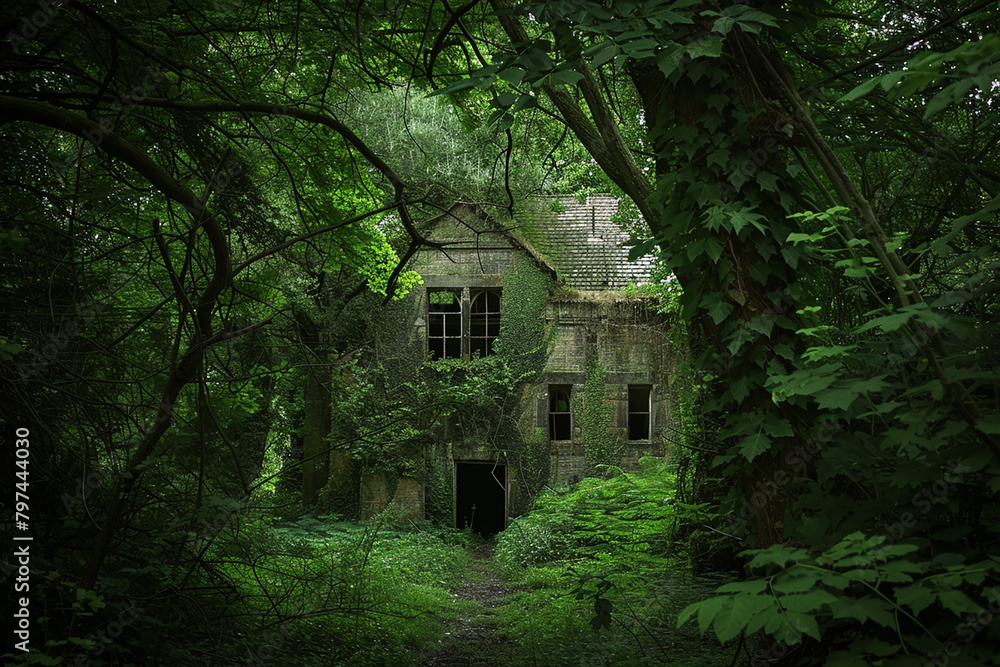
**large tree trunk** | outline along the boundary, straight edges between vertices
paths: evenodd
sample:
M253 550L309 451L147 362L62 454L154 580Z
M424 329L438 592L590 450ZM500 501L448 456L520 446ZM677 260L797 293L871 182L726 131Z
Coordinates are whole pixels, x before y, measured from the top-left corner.
M331 429L331 398L329 388L329 373L325 368L313 367L308 370L304 387L303 464L302 500L305 507L316 505L318 491L326 485L329 478L329 456L324 452L329 448L325 441Z

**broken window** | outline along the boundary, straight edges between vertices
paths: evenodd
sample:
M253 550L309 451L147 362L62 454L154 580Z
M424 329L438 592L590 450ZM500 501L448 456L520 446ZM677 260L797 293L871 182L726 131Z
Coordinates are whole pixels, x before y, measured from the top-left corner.
M494 343L500 332L501 302L501 290L497 288L470 289L466 288L428 289L428 313L427 326L428 348L432 360L483 357L493 354Z
M495 289L473 290L470 314L470 355L484 357L493 353L493 344L500 332L500 291Z
M650 436L650 386L642 385L628 385L628 440L648 440Z
M462 345L463 333L461 299L458 293L453 290L428 290L428 346L432 359L436 360L446 358L460 358L462 354Z
M572 440L572 422L570 404L571 386L549 385L549 424L551 440Z

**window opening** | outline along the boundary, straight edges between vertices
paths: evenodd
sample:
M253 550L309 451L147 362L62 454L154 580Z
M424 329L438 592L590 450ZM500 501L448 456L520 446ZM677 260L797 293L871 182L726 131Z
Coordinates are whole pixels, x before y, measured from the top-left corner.
M648 440L650 436L650 386L629 385L628 390L628 440Z
M500 332L500 303L501 299L499 290L491 289L485 289L473 292L470 316L470 355L484 357L493 354L493 344Z
M572 440L572 423L570 405L571 386L556 386L549 386L549 424L551 440Z
M436 360L444 358L460 358L462 354L462 321L461 298L452 290L429 290L428 295L428 346L432 359Z

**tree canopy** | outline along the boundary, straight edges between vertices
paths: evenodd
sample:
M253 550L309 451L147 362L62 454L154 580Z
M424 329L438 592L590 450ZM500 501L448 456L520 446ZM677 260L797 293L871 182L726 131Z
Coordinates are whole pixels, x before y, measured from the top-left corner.
M700 402L691 430L700 499L715 508L707 529L747 575L682 614L721 639L763 635L773 657L815 664L922 664L940 654L967 665L991 660L998 630L985 619L998 605L997 495L1000 490L997 239L1000 46L994 2L708 2L647 0L548 2L219 2L147 0L139 2L11 2L1 11L0 142L3 403L8 428L26 425L44 446L32 449L32 508L51 574L81 573L51 606L70 619L77 590L156 599L163 625L186 596L225 579L204 556L207 521L245 505L277 475L268 442L305 424L329 422L331 373L371 343L379 309L421 283L405 264L420 247L434 247L422 224L458 201L470 201L530 224L531 195L601 191L621 196L638 253L654 252L666 290L676 290ZM286 466L321 480L312 464L335 444L306 435L305 457ZM131 561L137 547L148 566Z

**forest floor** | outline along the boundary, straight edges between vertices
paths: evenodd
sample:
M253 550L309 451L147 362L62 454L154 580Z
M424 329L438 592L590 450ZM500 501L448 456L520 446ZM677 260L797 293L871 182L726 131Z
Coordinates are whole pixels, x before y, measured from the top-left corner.
M503 584L490 565L495 545L491 542L473 547L467 571L459 588L454 594L456 617L447 627L438 647L425 655L423 665L438 667L476 666L481 667L500 667L509 664L509 656L516 646L497 633L497 622L495 610L513 589Z

